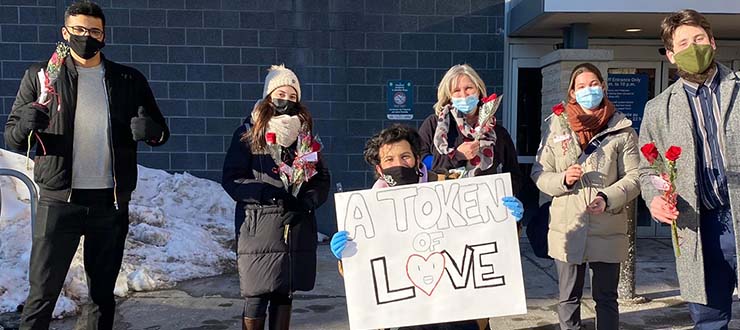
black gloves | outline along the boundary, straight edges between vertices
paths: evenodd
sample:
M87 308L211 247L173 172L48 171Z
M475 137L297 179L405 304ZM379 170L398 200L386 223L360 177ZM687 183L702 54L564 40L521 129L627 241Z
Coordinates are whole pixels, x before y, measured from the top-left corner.
M280 217L280 220L283 225L293 225L305 219L304 218L308 215L309 209L299 200L291 195L283 200L282 199L283 211Z
M42 130L48 128L50 120L49 111L47 107L41 104L34 102L20 110L18 115L19 117L18 126L25 135L34 130Z
M158 124L150 117L146 113L145 108L139 105L138 112L138 117L131 118L131 132L135 141L159 141L162 137L163 131L159 124Z

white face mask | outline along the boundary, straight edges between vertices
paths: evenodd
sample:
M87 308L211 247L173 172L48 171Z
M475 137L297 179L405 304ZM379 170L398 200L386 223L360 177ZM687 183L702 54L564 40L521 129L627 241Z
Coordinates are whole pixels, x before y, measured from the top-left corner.
M288 147L296 141L301 129L301 124L299 116L280 115L272 118L268 123L267 128L267 132L272 132L276 133L276 143L284 147Z

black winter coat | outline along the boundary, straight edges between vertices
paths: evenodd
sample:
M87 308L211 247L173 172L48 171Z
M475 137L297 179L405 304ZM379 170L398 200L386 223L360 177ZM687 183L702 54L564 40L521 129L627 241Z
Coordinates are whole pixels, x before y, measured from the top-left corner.
M494 163L492 167L477 175L484 175L495 174L500 164L501 168L501 173L510 173L511 177L513 194L517 195L521 188L523 183L523 175L518 162L516 150L510 135L506 129L499 125L495 125L494 130L497 136L497 141L494 147ZM421 155L422 159L428 155L433 155L433 164L430 171L441 174L445 173L449 170L465 166L467 160L460 158L451 158L447 155L440 155L434 145L434 134L437 127L437 116L433 113L423 122L419 130L421 138ZM454 149L461 145L465 141L463 135L456 129L456 125L452 124L448 133L448 143L449 147ZM454 120L450 119L453 124Z
M153 146L164 144L169 136L169 131L145 77L135 69L102 58L105 71L104 77L109 105L110 131L109 141L101 141L101 143L109 143L113 157L113 174L116 185L116 196L121 203L125 203L136 186L137 180L137 142L133 140L131 129L131 119L138 115L137 110L139 106L143 106L151 118L164 129L164 135L160 141L147 143ZM44 146L36 145L34 179L44 196L66 201L71 191L72 171L72 158L74 135L74 123L77 94L77 72L72 56L67 56L54 87L60 95L61 109L57 111L57 101L55 97L48 106L50 110L50 126L46 129L38 132ZM46 61L29 66L22 80L4 131L5 142L8 148L26 152L29 131L23 132L17 125L20 113L38 99L41 87L37 73L48 65ZM37 143L35 137L31 143Z
M320 157L316 167L318 173L302 186L296 199L286 191L282 182L274 170L276 165L270 154L253 154L248 142L241 142L240 138L248 129L248 124L239 127L234 134L224 162L222 185L225 190L237 203L235 213L235 226L237 241L238 268L240 280L241 295L247 297L276 292L286 294L295 291L308 291L313 289L316 276L316 260L317 232L315 210L327 200L329 191L330 179L329 173ZM305 211L299 222L291 225L287 244L284 238L285 227L279 219L284 210L284 204L298 202Z

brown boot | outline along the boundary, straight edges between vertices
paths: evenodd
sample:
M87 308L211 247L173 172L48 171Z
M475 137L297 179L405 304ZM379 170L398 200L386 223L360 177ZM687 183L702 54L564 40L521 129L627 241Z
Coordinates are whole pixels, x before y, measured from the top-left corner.
M265 320L265 318L250 318L244 317L242 321L242 325L243 325L242 329L245 330L264 330Z
M490 330L489 323L489 319L487 318L483 319L477 319L478 326L480 330Z
M269 330L289 330L291 314L292 305L280 305L274 308L271 306L269 314L269 324L268 326Z

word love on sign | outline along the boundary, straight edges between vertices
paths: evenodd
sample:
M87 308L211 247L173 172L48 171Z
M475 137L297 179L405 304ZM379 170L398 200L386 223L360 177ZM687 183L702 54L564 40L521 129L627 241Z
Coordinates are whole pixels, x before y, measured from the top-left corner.
M500 200L503 196L512 196L510 174L495 175L402 186L382 189L347 192L335 194L338 230L347 230L351 239L343 253L344 276L350 324L350 329L377 329L485 318L526 313L526 307L517 232L515 220Z
M429 255L429 257L425 257L415 254L408 257L406 271L409 279L413 285L429 296L431 295L441 279L444 273L445 267L445 257L440 253L436 252Z

